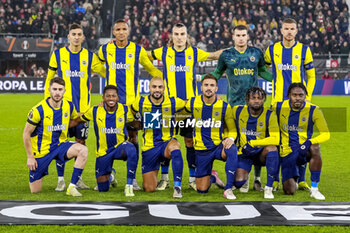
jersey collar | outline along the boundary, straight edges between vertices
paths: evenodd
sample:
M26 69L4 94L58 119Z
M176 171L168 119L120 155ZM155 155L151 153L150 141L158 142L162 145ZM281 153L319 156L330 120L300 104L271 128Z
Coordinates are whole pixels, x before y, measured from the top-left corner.
M294 45L290 47L286 47L283 45L283 41L281 41L281 44L283 48L287 49L291 49L296 46L296 44L299 42L295 41Z
M62 107L63 103L63 99L62 99L60 108L56 109L51 106L49 102L49 99L52 97L48 97L46 100L47 105L54 111L60 110Z
M187 49L187 45L182 51L177 51L174 47L173 45L172 48L173 49L175 53L182 53Z
M163 94L163 99L161 103L157 104L154 104L151 100L150 95L148 95L148 98L151 104L155 106L159 106L162 105L165 99L164 95Z
M118 47L115 41L113 42L117 49L125 49L128 45L129 47L130 41L128 41L127 45L123 47Z
M73 54L77 54L81 52L83 49L83 47L80 48L82 49L78 52L73 52L69 50L68 46L66 46L67 51Z
M106 108L104 103L103 106L103 107L107 114L113 114L117 112L119 105L117 101L115 112L114 110L114 112L109 112Z
M204 106L213 106L217 101L217 96L215 96L215 101L210 105L206 104L203 99L203 93L201 96L202 103L203 101Z

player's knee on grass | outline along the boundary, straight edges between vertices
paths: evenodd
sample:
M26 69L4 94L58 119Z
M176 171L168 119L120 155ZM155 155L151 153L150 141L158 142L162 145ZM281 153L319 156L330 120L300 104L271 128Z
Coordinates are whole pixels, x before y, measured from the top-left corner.
M150 171L152 172L148 172L144 174L143 175L143 187L145 192L152 192L156 191L157 183L157 172L155 171Z
M42 188L42 179L38 180L37 180L31 183L29 183L31 193L33 193L33 194L41 192Z
M288 181L283 182L283 189L285 194L288 195L294 195L294 194L296 190L296 183L294 179L292 178L290 179L286 180Z

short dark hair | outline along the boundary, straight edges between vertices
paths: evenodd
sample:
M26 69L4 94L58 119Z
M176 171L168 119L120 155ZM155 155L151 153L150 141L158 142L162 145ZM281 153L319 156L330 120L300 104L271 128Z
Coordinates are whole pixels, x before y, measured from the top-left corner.
M118 19L114 22L113 27L118 23L124 23L129 27L128 23L123 19Z
M282 22L282 25L286 23L290 24L293 23L297 25L297 21L295 19L288 17L289 18L285 18Z
M76 23L74 23L69 27L69 31L76 29L82 29L82 26Z
M177 23L172 27L174 28L175 27L179 27L179 28L183 27L187 27L182 23Z
M246 26L242 25L238 25L234 27L233 32L236 30L247 30L248 32L248 28Z
M258 94L262 96L265 102L266 98L266 94L267 95L265 91L265 90L260 87L256 86L252 86L254 87L249 88L246 93L245 97L247 104L249 100L251 95Z
M56 77L50 80L50 86L54 85L52 84L55 83L65 86L65 82L62 78Z
M212 79L216 81L216 84L218 84L218 82L215 76L210 73L209 73L205 75L204 76L201 81L203 85L203 81L207 79Z
M117 95L119 96L118 92L118 88L116 86L112 85L108 85L104 87L106 88L103 89L103 94L104 96L107 90L111 90L111 89L116 91Z
M291 93L292 89L296 88L300 88L304 91L306 96L308 95L307 89L306 88L304 84L302 83L294 83L290 84L290 85L288 89L287 95L288 97Z

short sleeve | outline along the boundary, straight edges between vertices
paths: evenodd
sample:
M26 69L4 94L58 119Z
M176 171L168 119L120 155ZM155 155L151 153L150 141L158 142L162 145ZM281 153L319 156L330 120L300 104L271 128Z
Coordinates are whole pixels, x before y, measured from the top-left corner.
M82 120L85 121L89 121L93 120L93 108L95 107L92 107L88 109L81 117Z
M207 52L203 51L205 50L197 49L197 62L199 62L207 60L208 56L209 56L209 52Z
M34 126L37 126L41 120L41 118L39 112L36 108L34 108L28 113L27 122L30 124Z
M161 61L162 59L163 47L159 47L161 48L153 49L155 50L151 51L152 56L155 60L159 60Z

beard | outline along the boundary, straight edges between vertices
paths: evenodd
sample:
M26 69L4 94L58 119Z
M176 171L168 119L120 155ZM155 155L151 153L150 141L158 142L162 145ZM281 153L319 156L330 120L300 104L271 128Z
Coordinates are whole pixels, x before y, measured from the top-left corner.
M157 95L158 93L157 94L156 92L152 94L152 97L157 100L161 99L163 96L163 94L159 93L159 94L157 97L156 93Z

